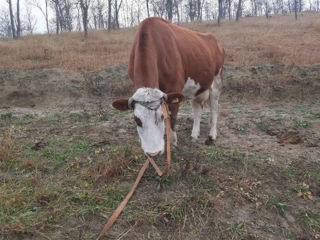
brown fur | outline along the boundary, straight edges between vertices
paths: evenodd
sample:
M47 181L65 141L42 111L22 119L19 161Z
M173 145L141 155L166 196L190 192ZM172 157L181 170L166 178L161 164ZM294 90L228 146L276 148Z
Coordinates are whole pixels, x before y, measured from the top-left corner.
M211 87L212 81L222 67L224 60L224 49L218 45L214 35L200 33L187 29L178 26L160 18L148 18L140 24L134 41L130 57L128 72L131 79L134 83L136 89L143 87L157 88L166 93L176 92L181 93L188 76L201 86L197 94L202 92ZM169 104L172 119L176 119L179 106L178 104Z

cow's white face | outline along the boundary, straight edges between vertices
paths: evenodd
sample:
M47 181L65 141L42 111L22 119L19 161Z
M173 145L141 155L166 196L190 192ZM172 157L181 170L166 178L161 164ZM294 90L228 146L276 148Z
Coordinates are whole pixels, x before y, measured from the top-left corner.
M131 100L134 105L134 118L137 125L137 130L142 144L142 148L146 154L153 156L164 153L164 136L165 130L163 113L162 112L161 106L163 99L167 97L163 92L158 89L144 88L139 88L135 93L130 100Z
M154 103L150 103L146 102L146 105L142 105L138 103L135 103L134 112L134 118L137 125L137 130L141 141L142 147L145 153L151 156L155 156L164 152L164 139L165 127L163 114L161 108L161 100ZM151 108L149 108L151 104Z
M161 107L162 101L166 101L169 100L173 103L179 103L184 96L178 93L168 94L168 96L164 93L158 89L146 88L139 88L130 99L120 99L113 102L114 107L120 110L134 109L134 119L137 125L137 129L141 142L142 148L145 153L150 156L154 156L163 154L164 150L165 140L164 142L165 126L165 121Z

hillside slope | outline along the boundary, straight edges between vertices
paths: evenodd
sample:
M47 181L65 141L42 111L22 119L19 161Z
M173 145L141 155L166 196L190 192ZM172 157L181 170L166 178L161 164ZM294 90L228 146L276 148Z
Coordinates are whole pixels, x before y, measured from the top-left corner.
M183 26L201 32L211 32L215 34L219 42L226 49L226 64L236 66L258 65L270 62L276 62L288 64L309 65L320 63L320 18L319 13L302 13L296 22L293 15L272 16L268 19L261 17L242 18L239 22L224 20L221 27L218 27L216 21L210 22L182 24ZM67 70L90 72L100 71L109 67L128 62L130 50L136 28L111 31L90 31L88 39L83 39L82 33L63 33L59 35L41 35L27 36L16 40L0 39L0 69L9 69L25 71L46 68L59 68Z

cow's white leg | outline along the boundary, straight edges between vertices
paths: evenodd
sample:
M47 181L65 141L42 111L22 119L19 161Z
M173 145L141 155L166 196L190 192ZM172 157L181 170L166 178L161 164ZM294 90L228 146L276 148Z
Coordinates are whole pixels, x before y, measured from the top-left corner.
M194 118L194 120L192 132L191 136L195 141L198 137L200 133L200 123L202 110L201 103L200 105L198 101L192 100L192 107Z
M174 132L171 128L170 131L171 144L175 147L177 147L177 135L175 130Z
M210 106L210 115L209 120L211 124L211 126L209 134L209 140L215 140L217 135L217 123L219 111L219 102L218 104L221 88L221 82L220 78L216 77L214 80L209 92Z

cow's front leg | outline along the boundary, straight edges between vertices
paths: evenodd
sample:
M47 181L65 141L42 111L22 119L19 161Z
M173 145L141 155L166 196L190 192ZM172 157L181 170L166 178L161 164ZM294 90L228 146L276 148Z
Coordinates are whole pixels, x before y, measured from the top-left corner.
M192 109L194 117L193 127L191 136L193 139L193 141L196 141L199 136L200 132L200 123L201 119L202 107L200 103L194 100L192 100L191 106L192 104Z
M175 147L177 147L177 140L176 127L177 113L178 115L179 104L169 104L170 118L170 123L171 127L170 131L171 145Z
M212 144L215 139L216 139L217 135L217 123L219 111L219 103L218 103L221 90L221 80L216 78L213 82L211 89L210 87L209 95L210 113L210 117L209 119L211 126L208 139L207 138L206 144Z

